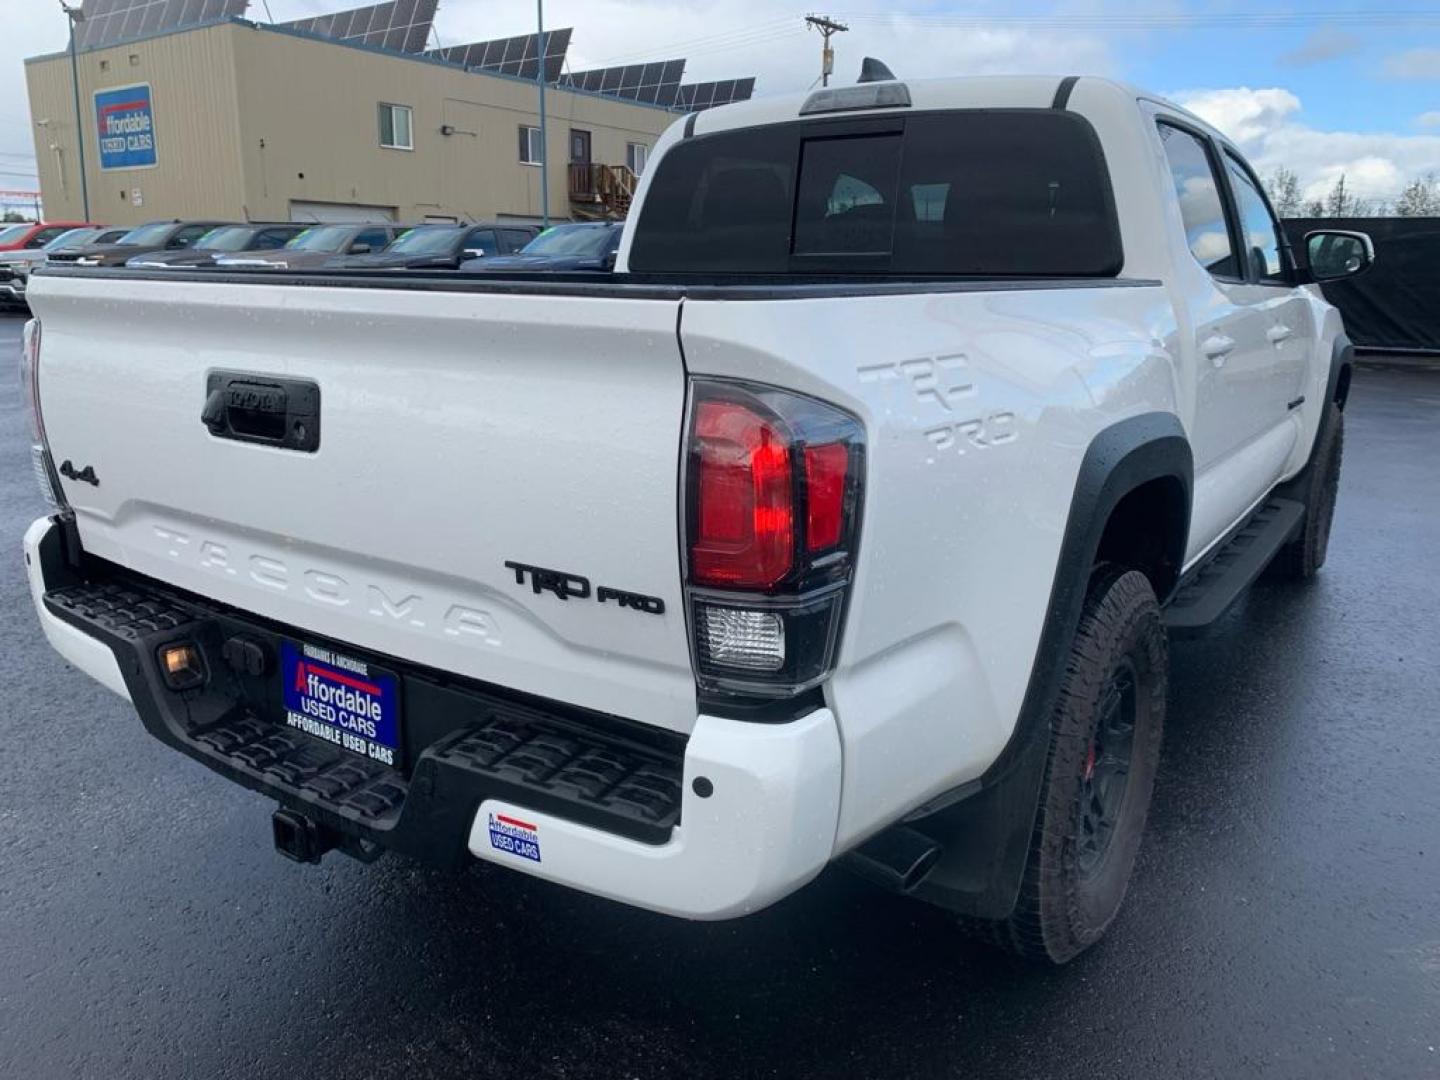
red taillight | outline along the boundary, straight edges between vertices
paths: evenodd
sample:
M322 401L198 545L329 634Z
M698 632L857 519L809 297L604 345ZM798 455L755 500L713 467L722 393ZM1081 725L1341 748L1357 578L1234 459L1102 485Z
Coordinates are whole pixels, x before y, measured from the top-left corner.
M842 442L823 445L808 447L805 451L805 465L807 496L807 522L806 539L807 551L820 552L837 546L840 542L844 520L845 489L850 449Z
M688 555L687 601L697 682L703 692L748 697L788 698L820 684L833 669L848 589L853 572L864 477L864 431L857 417L825 402L787 390L730 381L692 380L683 519Z
M691 577L696 584L733 588L768 588L781 581L792 568L794 553L794 513L791 478L791 458L787 436L775 423L739 402L716 400L700 402L696 410L693 481L697 484L695 530L691 550Z

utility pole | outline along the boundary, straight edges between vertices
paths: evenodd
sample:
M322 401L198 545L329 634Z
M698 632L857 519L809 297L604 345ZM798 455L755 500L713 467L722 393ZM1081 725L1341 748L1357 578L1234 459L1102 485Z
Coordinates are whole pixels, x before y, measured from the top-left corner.
M84 144L85 140L80 103L76 34L77 24L85 18L80 7L67 5L64 0L60 0L60 5L70 23L70 34L69 49L71 60L77 142L78 163L82 193L83 220L90 221L90 207L88 199L88 183L86 173L85 151Z
M548 229L550 223L548 200L548 143L545 94L545 73L547 53L547 39L544 31L543 8L543 0L537 0L537 76L539 104L539 120L541 140L541 175L540 180L542 211L542 226Z
M834 33L848 31L849 27L826 16L811 15L806 15L805 20L809 27L820 30L822 37L822 67L821 78L822 86L828 86L828 80L834 69L834 52L830 45L830 39Z

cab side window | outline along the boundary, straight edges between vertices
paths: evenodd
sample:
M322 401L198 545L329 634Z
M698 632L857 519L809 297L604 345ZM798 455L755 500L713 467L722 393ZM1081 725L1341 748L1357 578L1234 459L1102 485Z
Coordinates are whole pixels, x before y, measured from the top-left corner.
M1249 171L1227 152L1226 163L1239 215L1246 262L1256 280L1266 282L1285 283L1285 266L1281 252L1280 227Z
M1181 212L1188 245L1193 255L1210 274L1218 278L1237 280L1243 277L1234 249L1218 178L1213 162L1204 142L1188 131L1161 121L1158 127Z
M497 240L493 230L476 230L468 234L464 244L464 254L475 251L482 252L484 256L493 256L498 253Z
M360 232L352 242L352 247L365 246L372 252L378 252L384 249L390 242L390 235L387 229L380 228Z
M202 237L216 228L214 224L191 225L181 229L175 234L165 247L172 249L182 249L191 247Z

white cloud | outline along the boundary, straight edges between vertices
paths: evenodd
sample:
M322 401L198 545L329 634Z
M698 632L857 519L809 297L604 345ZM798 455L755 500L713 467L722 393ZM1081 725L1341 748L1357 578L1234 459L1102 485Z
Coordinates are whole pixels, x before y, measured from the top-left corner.
M1342 173L1348 188L1361 199L1393 200L1410 180L1434 169L1440 158L1440 135L1411 135L1316 130L1301 121L1302 102L1286 89L1241 87L1180 92L1173 98L1237 142L1263 176L1283 165L1299 175L1306 200L1323 197Z
M1247 87L1186 91L1173 95L1175 100L1213 125L1238 143L1247 144L1286 124L1287 118L1301 109L1301 100L1289 91L1281 88L1252 89Z
M1427 128L1440 129L1440 110L1426 112L1419 115L1415 121L1416 126L1423 128Z
M757 94L806 89L819 74L820 36L807 30L798 12L778 9L770 0L732 0L709 10L708 21L700 21L693 5L674 0L547 0L545 14L547 25L576 27L567 58L572 69L648 59L687 57L686 79L691 81L749 75L758 75ZM889 18L854 20L850 31L834 36L837 79L851 81L865 55L882 58L901 78L965 74L1067 72L1109 74L1116 68L1102 39L1088 34L1045 32L1022 27L999 26L977 29L939 28L893 9ZM524 33L533 29L534 9L525 5L451 4L442 5L436 27L447 42L464 42Z
M1334 26L1322 25L1310 33L1298 47L1279 56L1281 66L1304 67L1355 54L1360 51L1362 43L1358 37Z
M1391 78L1405 80L1440 80L1440 48L1432 47L1412 49L1394 54L1386 58L1382 66L1383 73Z

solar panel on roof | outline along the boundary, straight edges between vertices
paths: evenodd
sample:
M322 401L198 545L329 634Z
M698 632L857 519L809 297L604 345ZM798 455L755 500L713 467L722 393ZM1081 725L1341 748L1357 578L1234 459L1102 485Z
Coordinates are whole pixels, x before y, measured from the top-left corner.
M574 72L561 77L560 84L578 89L669 107L675 104L686 61L682 59L672 60Z
M281 23L280 26L346 42L406 53L425 52L439 0L389 0L389 2Z
M749 100L753 94L755 77L688 84L680 86L676 106L689 111L698 111L738 101Z
M80 49L100 47L157 33L180 29L244 15L250 0L84 0L81 8L83 17L76 27L76 47Z
M472 69L530 79L535 79L539 50L537 33L515 37L446 47L429 51L428 55ZM552 83L560 79L573 28L562 28L546 32L545 62L545 80Z

